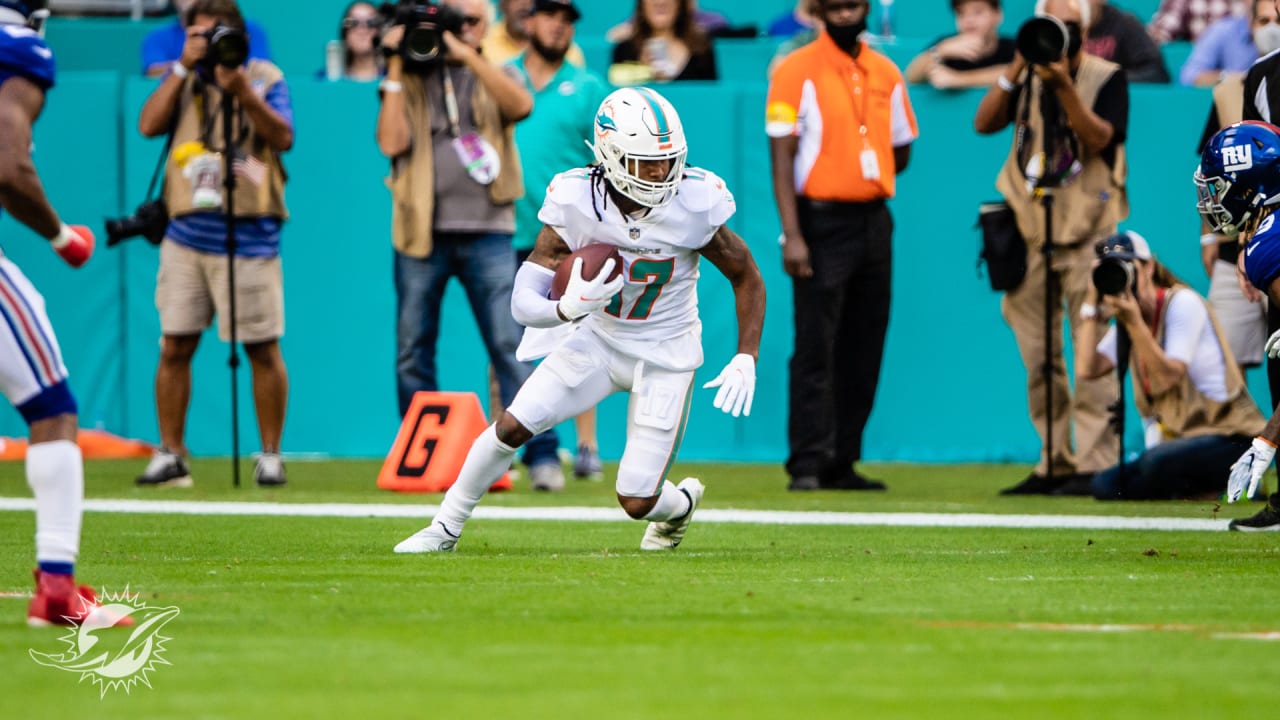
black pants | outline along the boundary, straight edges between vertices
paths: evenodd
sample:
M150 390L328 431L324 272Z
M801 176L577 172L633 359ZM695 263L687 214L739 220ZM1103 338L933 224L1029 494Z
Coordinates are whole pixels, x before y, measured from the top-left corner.
M892 218L884 203L825 203L798 198L801 229L808 246L814 274L810 279L793 279L795 345L790 364L788 428L790 455L785 468L792 477L845 472L861 457L863 432L874 401L880 371L890 303Z

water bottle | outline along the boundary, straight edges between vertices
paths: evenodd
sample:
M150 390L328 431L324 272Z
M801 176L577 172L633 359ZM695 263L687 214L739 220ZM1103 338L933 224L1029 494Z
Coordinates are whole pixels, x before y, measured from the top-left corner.
M345 73L345 49L341 40L331 40L326 44L325 53L325 74L328 81L337 81L342 79Z
M894 38L894 27L893 8L894 0L881 0L881 11L880 34L883 39L890 40Z

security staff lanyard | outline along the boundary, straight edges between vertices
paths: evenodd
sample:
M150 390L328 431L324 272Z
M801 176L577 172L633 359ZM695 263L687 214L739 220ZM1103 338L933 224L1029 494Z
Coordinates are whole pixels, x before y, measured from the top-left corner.
M868 98L869 92L858 82L868 77L865 70L858 64L856 58L851 58L854 71L851 76L842 71L841 75L850 89L851 105L856 105L860 99L861 106L855 119L858 124L863 147L859 154L862 176L864 180L880 180L880 170L878 158L870 143L867 124L868 112Z
M451 143L461 163L471 178L481 185L489 185L497 178L501 165L497 152L479 133L474 131L463 134L461 130L460 115L456 93L449 69L441 68L444 102L452 139Z

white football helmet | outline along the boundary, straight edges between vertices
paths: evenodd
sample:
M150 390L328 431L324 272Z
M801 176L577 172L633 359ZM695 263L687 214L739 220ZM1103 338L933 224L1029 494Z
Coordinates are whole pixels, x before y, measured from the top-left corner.
M646 207L656 208L670 203L682 178L688 149L681 121L672 104L657 92L644 87L618 89L604 99L594 121L595 143L588 142L608 181L622 194ZM642 179L639 174L639 160L671 160L670 169L664 181L654 182Z

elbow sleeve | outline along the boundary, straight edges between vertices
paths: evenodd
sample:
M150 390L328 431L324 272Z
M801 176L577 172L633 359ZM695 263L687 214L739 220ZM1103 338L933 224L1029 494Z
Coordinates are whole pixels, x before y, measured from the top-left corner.
M511 309L514 319L525 327L538 328L547 328L564 324L557 311L557 302L547 298L555 272L547 268L527 261L522 264L515 278L511 301Z

